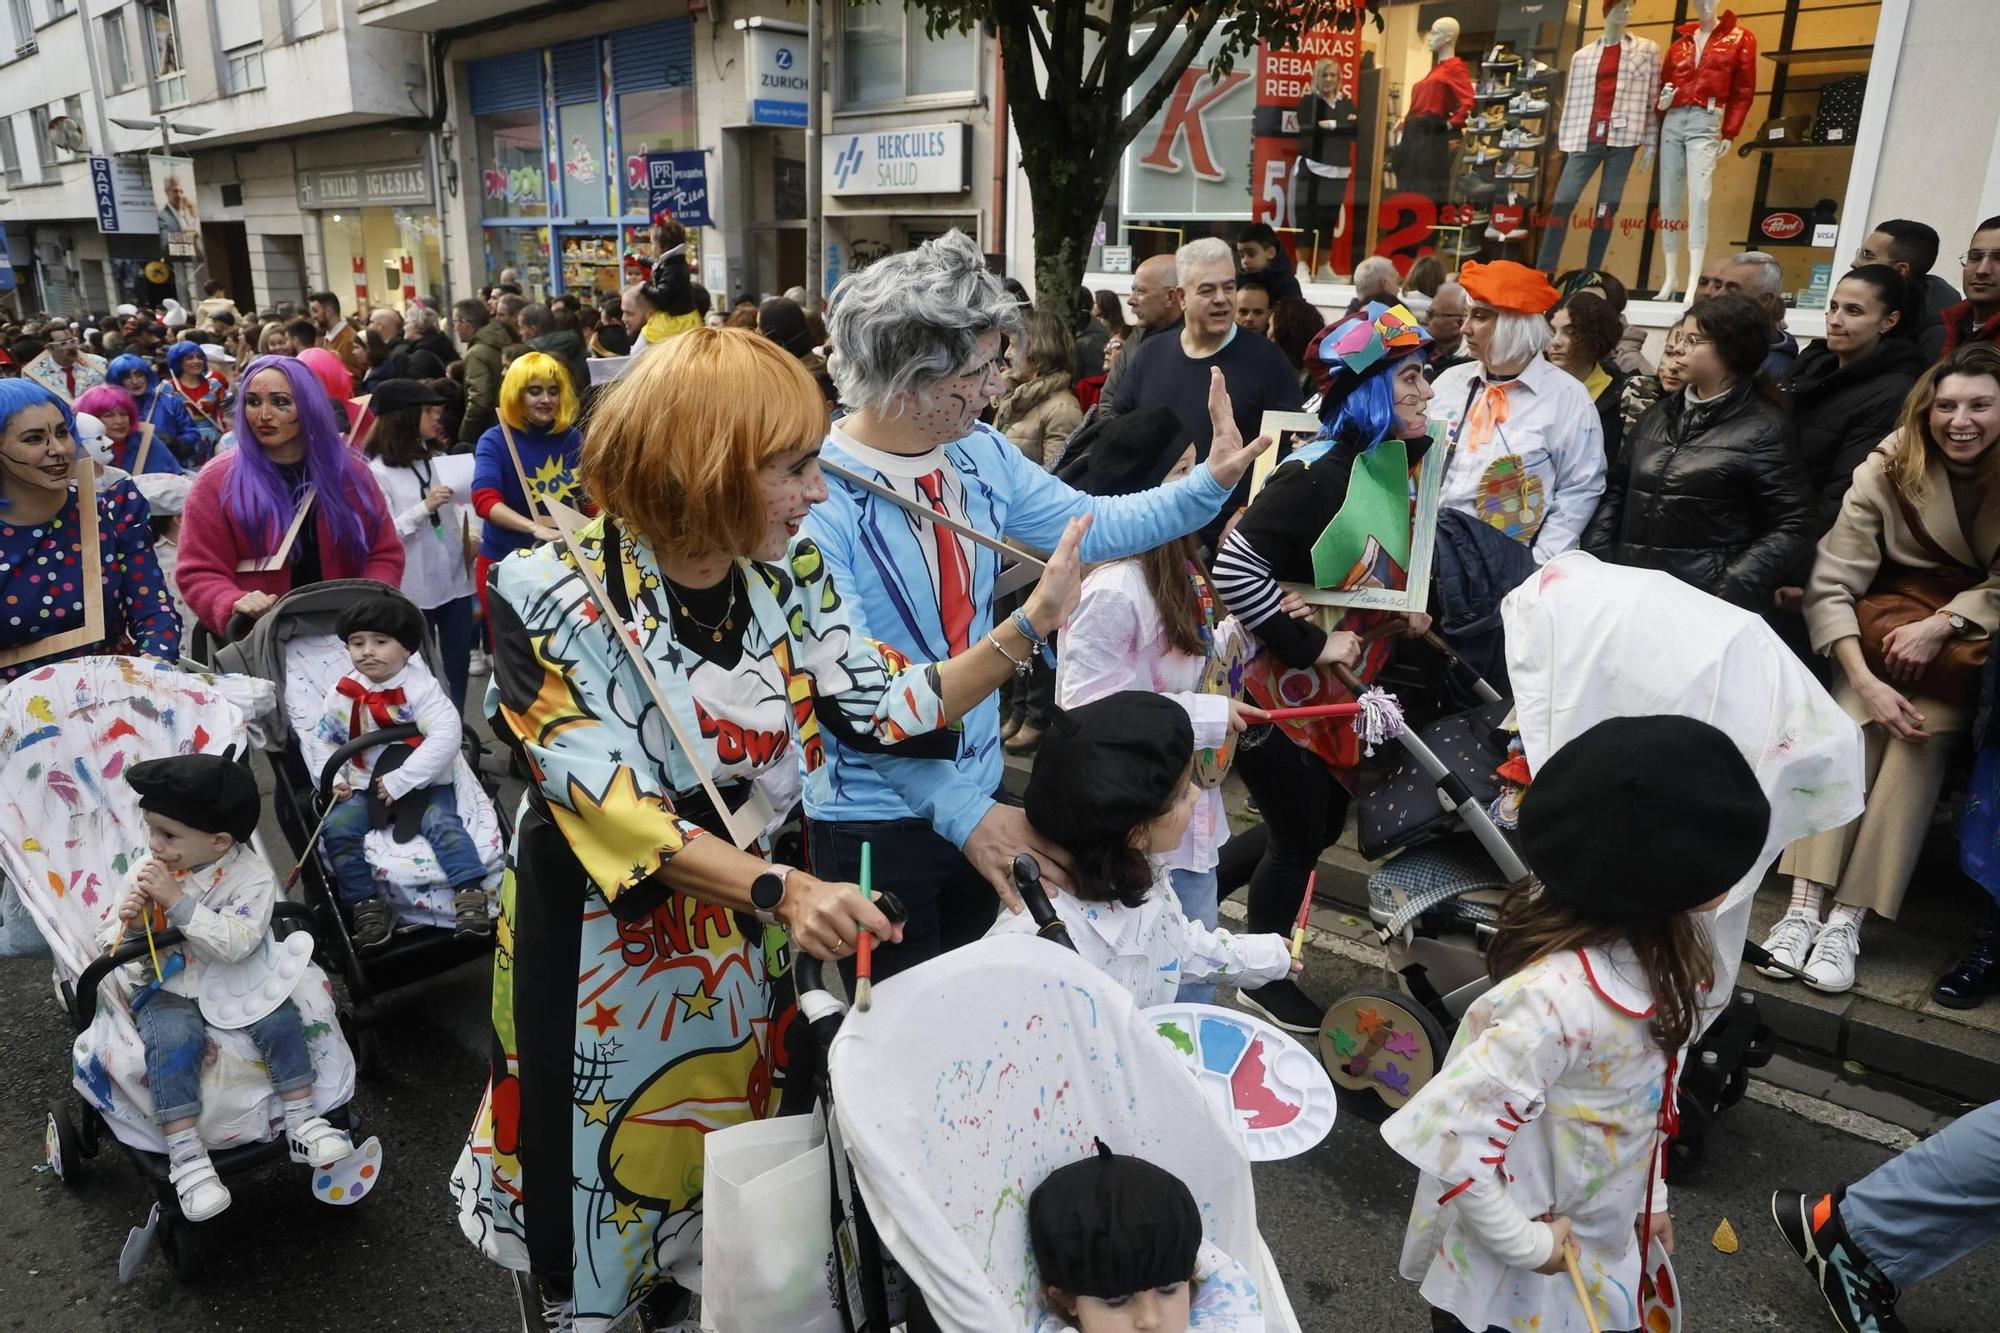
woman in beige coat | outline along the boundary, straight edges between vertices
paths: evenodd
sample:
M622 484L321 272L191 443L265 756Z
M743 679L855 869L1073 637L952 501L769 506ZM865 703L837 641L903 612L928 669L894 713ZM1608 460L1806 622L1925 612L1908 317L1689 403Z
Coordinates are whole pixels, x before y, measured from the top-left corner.
M1031 460L1052 470L1070 436L1080 425L1083 413L1072 387L1076 354L1073 336L1060 318L1046 311L1035 310L1024 313L1022 333L1014 340L1006 391L995 402L993 424Z
M1779 872L1793 876L1793 900L1764 943L1780 960L1805 969L1808 984L1827 993L1845 992L1853 986L1860 924L1869 909L1892 920L1899 911L1951 758L1971 722L1975 700L1949 702L1917 693L1912 684L1950 640L1988 638L2000 625L2000 425L2000 350L1982 345L1961 349L1933 368L1914 386L1898 430L1857 469L1835 526L1821 541L1806 597L1805 616L1813 648L1834 657L1834 697L1865 730L1868 794L1865 812L1851 825L1795 842L1780 859ZM1864 658L1856 605L1894 567L1951 574L1953 566L1987 573L1928 617L1892 630L1882 642L1883 675L1875 674ZM1824 923L1819 914L1827 889L1834 889L1834 906ZM1926 542L1903 512L1906 503L1931 541Z

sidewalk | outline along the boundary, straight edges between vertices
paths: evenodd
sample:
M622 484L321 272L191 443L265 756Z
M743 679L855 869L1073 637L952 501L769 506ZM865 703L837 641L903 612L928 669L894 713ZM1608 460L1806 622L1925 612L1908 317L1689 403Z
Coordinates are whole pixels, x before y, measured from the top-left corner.
M1757 991L1764 1019L1792 1058L1774 1065L1765 1077L1799 1092L1838 1101L1923 1132L1907 1107L1914 1102L1977 1105L2000 1099L2000 996L1977 1010L1953 1011L1930 1002L1930 989L1939 975L1956 961L1979 908L1976 889L1957 873L1948 839L1935 843L1920 866L1902 917L1894 923L1871 918L1864 930L1858 985L1848 995L1822 995L1793 980L1769 980L1746 966L1737 985ZM1351 828L1320 860L1312 925L1372 951L1379 948L1366 912L1369 865L1356 849ZM1753 908L1752 939L1759 939L1785 907L1789 890L1775 879L1766 885ZM1240 782L1232 775L1223 788L1233 828L1240 832L1259 824ZM1024 785L1031 760L1007 757L1007 786L1018 793Z

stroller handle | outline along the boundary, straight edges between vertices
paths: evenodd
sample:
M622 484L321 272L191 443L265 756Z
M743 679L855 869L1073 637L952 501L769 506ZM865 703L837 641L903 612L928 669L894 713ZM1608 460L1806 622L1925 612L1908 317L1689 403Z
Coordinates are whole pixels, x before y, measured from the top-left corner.
M1012 875L1015 888L1036 925L1038 936L1075 951L1075 946L1065 925L1055 911L1042 885L1039 861L1030 853L1021 853L1015 857L1012 866Z
M148 942L142 938L128 941L113 951L100 956L87 966L79 977L75 987L73 1022L78 1033L86 1030L93 1021L98 1005L98 990L105 976L116 968L148 955ZM300 904L280 901L273 906L272 922L288 921L302 927L310 927L313 922L312 910ZM184 935L177 927L153 934L152 949L170 948L184 942Z
M412 722L367 731L345 743L331 755L318 779L318 793L322 806L330 802L333 783L346 762L368 749L398 743L404 740L417 738L422 735L421 728Z

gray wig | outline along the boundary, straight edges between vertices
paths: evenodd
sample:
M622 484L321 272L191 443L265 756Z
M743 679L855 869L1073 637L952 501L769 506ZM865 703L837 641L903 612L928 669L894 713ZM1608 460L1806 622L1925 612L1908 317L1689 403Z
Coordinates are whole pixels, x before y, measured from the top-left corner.
M843 278L833 293L828 369L847 407L891 412L898 397L962 372L978 355L978 338L989 333L1015 334L1020 328L1019 309L972 240L955 228L911 251L885 257Z
M1531 359L1545 350L1551 340L1553 331L1549 320L1544 315L1497 309L1495 325L1487 340L1485 365L1504 365Z

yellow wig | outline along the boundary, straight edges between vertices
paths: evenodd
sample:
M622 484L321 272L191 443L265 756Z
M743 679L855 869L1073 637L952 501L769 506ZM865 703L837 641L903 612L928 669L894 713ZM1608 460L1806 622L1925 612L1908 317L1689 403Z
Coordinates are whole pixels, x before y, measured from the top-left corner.
M527 427L522 407L527 385L538 380L553 381L558 387L560 396L557 414L550 433L559 434L569 429L579 413L578 392L564 363L544 352L530 351L518 357L506 371L499 391L498 416L515 431L525 431Z

